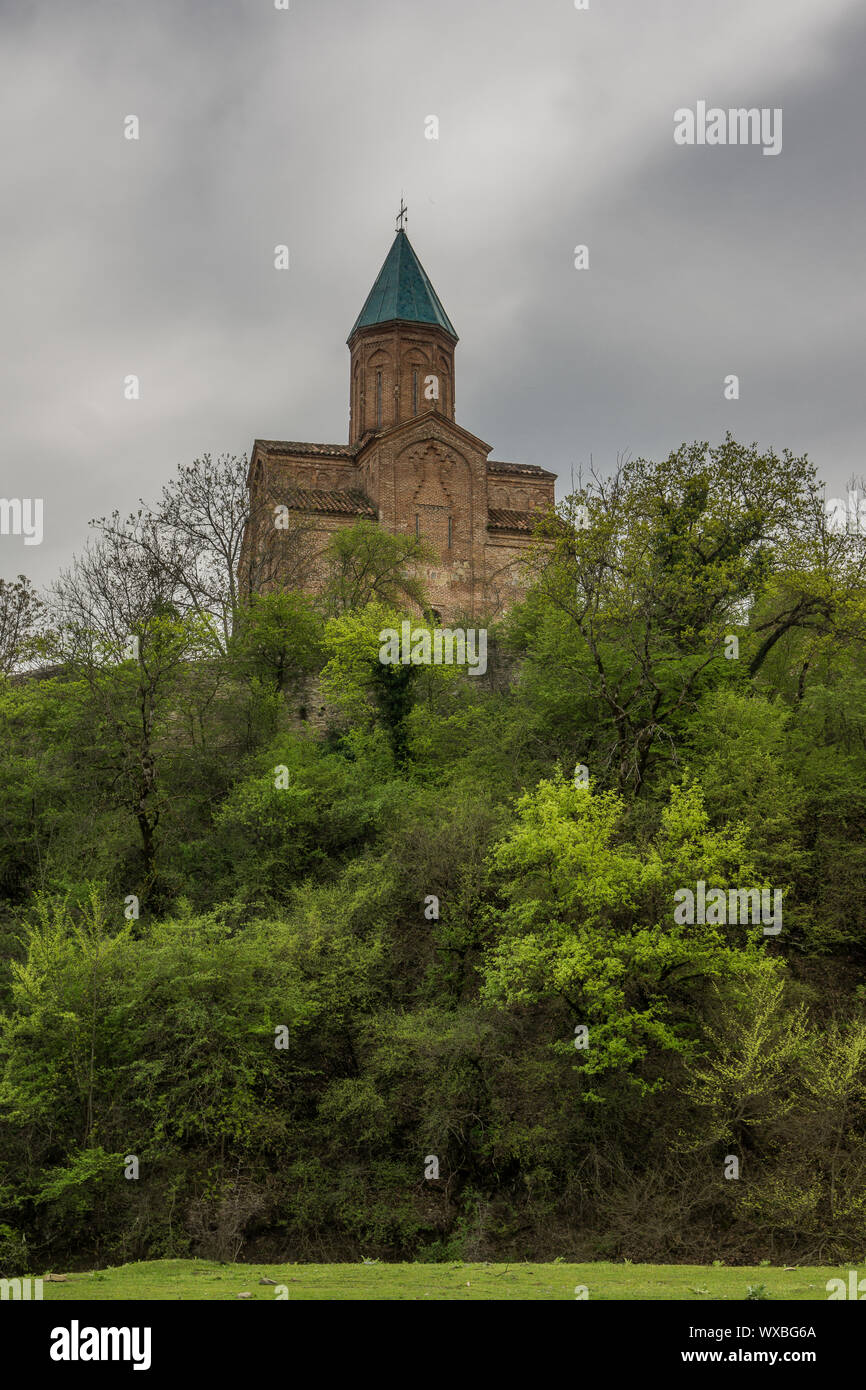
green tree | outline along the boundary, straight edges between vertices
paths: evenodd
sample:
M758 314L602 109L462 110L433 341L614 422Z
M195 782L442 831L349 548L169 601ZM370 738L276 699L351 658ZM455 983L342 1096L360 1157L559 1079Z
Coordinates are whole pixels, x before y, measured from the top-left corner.
M435 553L426 542L409 535L390 533L371 521L361 520L351 526L340 528L330 538L327 553L329 575L325 590L325 600L334 615L361 609L374 601L393 607L416 604L423 610L426 606L424 586L417 572L422 562L435 558Z
M279 591L256 596L237 614L230 652L241 673L248 678L258 679L278 693L283 693L320 664L322 622L310 599L299 593Z
M613 768L617 786L642 788L658 748L676 748L684 722L705 688L731 676L738 663L726 659L729 635L749 644L748 613L765 590L779 555L792 534L800 534L814 506L814 467L805 460L738 445L729 435L718 449L699 443L682 447L661 463L639 460L620 466L610 479L594 477L567 501L560 517L548 523L546 547L538 551L544 567L529 612L515 617L515 630L529 646L537 687L550 686L551 674L574 689L586 708L600 712L594 750L601 768Z

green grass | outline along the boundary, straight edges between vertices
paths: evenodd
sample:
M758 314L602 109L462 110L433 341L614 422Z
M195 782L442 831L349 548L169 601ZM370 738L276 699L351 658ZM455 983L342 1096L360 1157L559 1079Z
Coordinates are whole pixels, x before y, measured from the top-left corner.
M134 1263L98 1271L69 1274L65 1283L44 1283L44 1298L51 1301L190 1300L236 1300L239 1293L248 1292L253 1300L274 1301L275 1286L258 1284L263 1276L287 1287L289 1300L574 1300L576 1285L586 1285L590 1300L628 1300L743 1301L750 1286L763 1286L771 1299L827 1300L826 1281L834 1277L848 1278L848 1269L808 1267L789 1272L779 1268L596 1263L586 1264L369 1263L343 1264L230 1264L190 1259Z

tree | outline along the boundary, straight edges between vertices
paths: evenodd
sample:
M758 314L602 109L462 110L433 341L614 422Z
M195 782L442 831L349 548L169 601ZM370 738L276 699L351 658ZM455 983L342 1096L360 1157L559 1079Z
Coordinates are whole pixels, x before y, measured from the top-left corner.
M651 760L660 743L676 744L684 719L703 690L738 671L736 661L726 660L731 635L755 648L759 638L750 637L749 616L793 540L802 534L815 505L814 467L805 460L739 445L730 436L715 450L702 443L684 446L660 463L639 460L619 466L610 480L594 476L565 503L557 520L546 524L548 553L538 552L542 572L528 616L519 614L515 623L530 633L534 664L543 679L557 669L584 700L585 708L603 713L594 743L603 768L612 768L617 785L643 787Z
M802 701L808 675L825 650L866 649L866 534L861 530L838 529L815 483L811 484L802 509L791 518L791 525L777 545L772 571L755 607L751 626L754 634L748 671L753 678L764 672L779 643L785 654L785 664L796 671L795 700Z
M376 600L360 610L352 610L330 619L325 626L322 642L328 660L321 674L321 689L355 726L368 727L379 722L386 732L397 762L404 763L408 752L408 718L413 708L417 692L425 689L430 694L458 685L462 679L461 669L454 664L405 663L382 660L386 632L400 633L405 614ZM416 635L426 632L432 645L432 630L425 624L413 619L411 628Z
M361 520L350 527L341 528L332 535L326 554L330 573L324 594L330 613L338 614L363 608L374 600L393 607L415 604L423 610L427 607L423 585L416 568L424 561L434 558L435 553L427 542L410 535L392 534L371 521Z
M0 673L8 675L33 654L35 640L41 628L45 612L45 605L35 592L29 579L22 574L14 581L0 580Z
M262 595L253 595L236 616L231 653L240 670L248 675L262 680L279 694L304 675L315 669L320 657L320 638L322 621L309 598L297 592L278 591Z
M159 501L152 507L142 501L138 511L122 518L118 511L93 523L102 535L144 550L170 583L171 600L180 611L193 613L215 624L214 631L223 649L227 649L240 607L257 594L276 587L301 587L308 575L313 556L313 523L301 513L285 509L285 524L276 525L275 511L282 499L277 490L249 489L247 457L205 454L188 465L180 465L174 478L163 486Z
M754 881L743 828L735 824L711 830L699 786L674 787L652 843L638 847L622 840L623 799L615 793L574 786L559 773L519 799L516 821L493 851L492 868L505 908L494 913L498 939L483 962L484 998L514 1008L555 1000L565 1006L570 1024L588 1026L593 1044L579 1059L584 1076L624 1072L641 1088L656 1085L658 1077L642 1066L664 1051L689 1054L690 1020L706 983L745 965L755 950L756 927L677 924L674 912L674 889L699 881L736 885Z
M110 797L134 817L140 833L143 864L142 895L153 891L156 879L156 834L165 801L158 773L159 757L168 740L172 701L186 663L214 656L214 629L212 621L179 613L174 605L174 546L164 564L150 520L141 520L140 533L108 530L79 557L54 587L54 650L70 674L83 679L89 691L93 715L92 740L88 761ZM221 677L218 668L212 668L215 681Z

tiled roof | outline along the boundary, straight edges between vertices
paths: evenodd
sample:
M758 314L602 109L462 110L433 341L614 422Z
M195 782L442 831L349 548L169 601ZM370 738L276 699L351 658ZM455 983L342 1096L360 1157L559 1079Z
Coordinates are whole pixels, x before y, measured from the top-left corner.
M539 518L538 514L491 507L488 512L488 529L495 529L514 530L531 534Z
M358 451L358 444L349 445L312 443L285 441L256 440L255 444L261 447L269 453L299 455L342 457L353 457Z
M286 505L291 509L300 511L363 516L378 520L378 512L368 497L362 491L354 489L342 490L312 490L292 489L286 496Z
M457 335L405 232L400 228L378 276L350 333L349 338L359 329L396 320L437 325L457 341Z
M558 476L535 465L522 464L489 460L487 465L488 471L501 473L516 474L522 474L547 478L554 478Z

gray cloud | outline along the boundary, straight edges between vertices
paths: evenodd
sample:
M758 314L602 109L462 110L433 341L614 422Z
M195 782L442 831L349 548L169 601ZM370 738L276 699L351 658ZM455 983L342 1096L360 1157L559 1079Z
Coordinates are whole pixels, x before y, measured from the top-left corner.
M409 205L409 234L458 331L457 419L492 445L496 457L539 463L567 475L573 463L609 467L620 451L658 456L685 439L735 436L809 452L834 489L861 470L864 327L860 233L863 222L862 79L866 18L856 0L675 0L592 0L585 14L565 0L437 0L294 0L286 14L266 0L150 0L35 7L6 0L0 23L4 163L1 495L45 497L45 543L37 549L0 537L0 575L24 571L45 583L85 540L88 517L153 496L178 464L206 450L245 452L255 436L327 440L347 438L348 332L389 247L401 188ZM782 106L784 151L774 160L751 148L680 148L673 144L673 112L702 98L717 106ZM273 245L291 246L292 270L273 270ZM723 401L723 377L740 375L741 401ZM590 271L573 270L573 246L590 245ZM123 378L140 375L142 400L124 401ZM123 117L140 116L141 141L123 140ZM440 117L440 141L424 140L426 115Z

